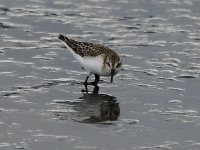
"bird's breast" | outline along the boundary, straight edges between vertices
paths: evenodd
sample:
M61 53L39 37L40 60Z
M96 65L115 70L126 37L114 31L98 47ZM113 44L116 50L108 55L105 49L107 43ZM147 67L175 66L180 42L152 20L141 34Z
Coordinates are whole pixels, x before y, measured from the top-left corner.
M81 58L79 62L81 63L81 64L88 72L100 75L102 75L103 71L102 73L103 59L101 56L92 57L86 56L88 57L82 57L82 60Z

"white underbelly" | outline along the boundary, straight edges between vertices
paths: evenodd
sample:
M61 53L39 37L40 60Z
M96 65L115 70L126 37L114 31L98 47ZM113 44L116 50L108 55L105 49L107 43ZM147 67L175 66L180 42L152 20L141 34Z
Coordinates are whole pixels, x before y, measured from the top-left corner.
M101 55L94 57L87 57L89 56L82 57L74 52L65 42L63 42L70 51L72 54L85 70L90 74L90 73L97 74L101 76L110 76L110 70L106 70L102 68L103 66L103 57Z
M103 75L102 68L103 64L103 60L102 60L101 56L98 56L93 58L89 57L84 57L80 59L80 62L83 67L90 73L98 74L99 75Z

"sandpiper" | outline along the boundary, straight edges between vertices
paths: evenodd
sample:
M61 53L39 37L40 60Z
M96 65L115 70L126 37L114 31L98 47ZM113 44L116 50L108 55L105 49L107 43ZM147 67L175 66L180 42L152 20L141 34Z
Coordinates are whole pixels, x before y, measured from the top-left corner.
M121 68L122 66L122 60L120 56L113 50L103 45L99 44L84 42L80 42L67 37L62 35L57 36L65 45L70 51L80 64L81 64L82 68L88 72L88 74L84 82L84 84L86 92L88 92L87 85L90 85L97 86L98 83L100 79L100 76L111 76L111 84L113 81L113 76L117 74ZM91 74L95 74L95 78L94 82L87 83L88 79Z

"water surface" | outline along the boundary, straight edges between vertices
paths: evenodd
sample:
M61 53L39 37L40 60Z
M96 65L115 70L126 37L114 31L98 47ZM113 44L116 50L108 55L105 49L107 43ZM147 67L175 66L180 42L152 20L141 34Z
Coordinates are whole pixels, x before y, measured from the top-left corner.
M65 149L86 150L94 149L109 150L196 150L200 149L200 105L199 101L200 77L200 16L200 2L196 0L106 0L101 1L97 0L56 0L1 0L0 7L0 114L0 150L20 149L67 150ZM80 92L83 88L82 83L85 79L86 74L72 56L57 38L57 34L63 34L78 40L101 43L115 50L123 56L123 69L114 79L114 84L109 83L109 78L101 77L99 94L85 94ZM99 116L101 106L108 101L113 101L112 105L105 105L112 109L120 111L116 116L115 120L92 123L82 121L93 116ZM89 87L91 91L93 87Z

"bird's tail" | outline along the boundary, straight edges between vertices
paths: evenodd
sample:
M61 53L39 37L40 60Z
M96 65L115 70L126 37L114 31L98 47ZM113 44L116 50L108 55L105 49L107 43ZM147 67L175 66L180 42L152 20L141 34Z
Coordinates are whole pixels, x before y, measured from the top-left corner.
M74 40L70 39L67 37L63 35L59 35L58 37L60 41L61 39L62 43L63 41L65 45L71 48L74 47L75 43L76 44Z
M59 35L58 38L62 41L67 42L65 41L70 40L68 38L62 35Z

